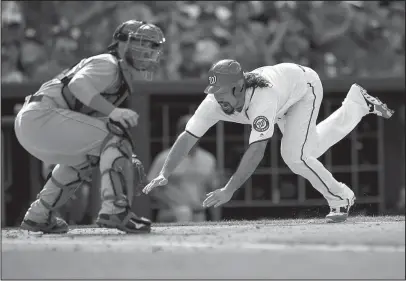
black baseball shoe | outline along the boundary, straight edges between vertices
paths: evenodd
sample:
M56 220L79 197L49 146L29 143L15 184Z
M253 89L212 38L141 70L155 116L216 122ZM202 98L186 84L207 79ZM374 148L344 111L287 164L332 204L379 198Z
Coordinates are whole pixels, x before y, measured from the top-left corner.
M42 232L45 234L60 234L67 233L69 229L68 225L64 219L51 215L47 222L43 223L36 222L32 220L28 219L24 219L22 223L21 224L20 229L25 230L32 232Z
M127 233L149 233L151 230L151 221L143 217L139 217L131 211L127 210L123 212L116 214L100 214L96 220L96 224L100 227L110 228L114 228L118 229Z

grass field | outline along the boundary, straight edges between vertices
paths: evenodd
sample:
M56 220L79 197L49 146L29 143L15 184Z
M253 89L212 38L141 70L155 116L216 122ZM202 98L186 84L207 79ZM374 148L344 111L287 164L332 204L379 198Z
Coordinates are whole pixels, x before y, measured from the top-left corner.
M117 230L95 228L94 226L73 228L67 235L35 235L16 229L2 229L2 279L27 279L84 279L91 278L118 279L122 278L133 279L159 278L174 279L188 278L279 279L283 278L320 279L342 279L346 278L365 279L405 279L405 216L395 217L352 217L345 223L333 224L321 219L296 220L238 221L182 225L178 224L156 224L149 235L127 235Z

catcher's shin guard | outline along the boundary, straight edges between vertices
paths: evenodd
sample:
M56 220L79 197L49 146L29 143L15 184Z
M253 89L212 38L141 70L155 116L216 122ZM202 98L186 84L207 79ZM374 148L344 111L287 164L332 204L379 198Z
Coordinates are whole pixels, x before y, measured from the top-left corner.
M107 124L111 133L106 139L102 146L102 150L100 158L101 182L102 207L96 222L101 227L117 228L123 231L132 233L145 232L149 232L151 222L145 218L140 218L130 211L135 189L139 187L145 180L145 173L141 162L133 154L133 145L132 140L128 132L121 126L114 122Z
M91 176L93 167L98 163L98 157L89 157L89 161L78 167L71 167L59 165L56 166L41 192L37 195L37 200L33 202L26 214L20 228L31 231L40 231L46 233L63 233L68 231L68 225L64 220L55 216L55 211L64 205L73 197L76 190L81 187L84 182L91 182Z
M39 193L38 198L41 202L48 210L53 211L60 208L68 202L73 197L76 190L86 183L91 184L92 180L92 175L93 169L98 162L98 158L93 156L88 156L89 161L85 163L79 167L65 167L72 170L69 172L76 174L75 179L67 183L63 183L59 181L52 176L49 179L55 186L59 188L59 193L57 197L51 202L45 200Z
M100 165L102 192L102 201L112 201L116 207L125 209L131 206L133 195L133 185L132 154L133 149L131 139L121 127L112 123L108 123L108 128L111 132L105 140L101 150L100 159Z

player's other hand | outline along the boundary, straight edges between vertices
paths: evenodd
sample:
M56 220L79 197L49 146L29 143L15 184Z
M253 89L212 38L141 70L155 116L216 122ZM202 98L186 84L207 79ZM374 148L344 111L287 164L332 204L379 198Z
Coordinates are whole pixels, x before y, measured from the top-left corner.
M138 124L138 120L139 116L136 112L130 109L122 108L116 108L110 113L109 118L110 118L114 121L121 123L125 128L129 128L134 127Z
M205 195L207 196L203 203L203 207L210 207L212 206L217 207L229 201L232 197L234 192L230 190L225 188L221 188L207 194Z
M153 189L158 186L163 186L167 184L168 182L167 177L166 179L163 175L159 175L149 183L149 184L144 187L143 192L143 193L147 194Z

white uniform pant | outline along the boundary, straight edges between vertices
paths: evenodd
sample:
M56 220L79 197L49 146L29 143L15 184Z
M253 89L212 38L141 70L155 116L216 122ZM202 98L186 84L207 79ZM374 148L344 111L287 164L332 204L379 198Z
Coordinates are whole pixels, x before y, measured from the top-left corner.
M332 146L350 133L365 115L368 114L368 108L359 91L358 86L353 85L347 95L341 107L334 112L326 119L316 126L316 122L323 96L323 88L319 77L316 72L308 68L305 68L305 74L308 80L308 90L301 100L296 103L288 110L286 115L277 123L283 135L281 143L281 155L287 165L293 172L306 178L312 185L316 189L321 193L328 202L330 207L338 207L347 205L347 201L353 194L352 190L342 183L338 182L317 158L323 154Z

